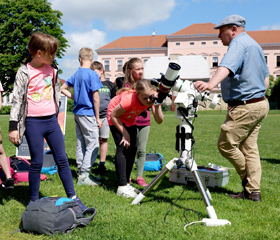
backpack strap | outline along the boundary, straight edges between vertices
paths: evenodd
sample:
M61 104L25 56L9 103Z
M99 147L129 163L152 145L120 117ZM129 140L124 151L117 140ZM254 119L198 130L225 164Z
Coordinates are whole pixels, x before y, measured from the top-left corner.
M78 224L80 224L84 226L87 226L93 219L96 213L96 209L91 207L92 208L87 208L84 212L83 210L83 215L86 216L86 214L90 214L90 216L89 217L79 218L77 220Z
M162 154L158 153L155 153L160 156L161 160L161 166L164 166L165 162L165 160Z
M9 232L9 234L13 234L17 232L21 232L23 230L20 228L11 232Z

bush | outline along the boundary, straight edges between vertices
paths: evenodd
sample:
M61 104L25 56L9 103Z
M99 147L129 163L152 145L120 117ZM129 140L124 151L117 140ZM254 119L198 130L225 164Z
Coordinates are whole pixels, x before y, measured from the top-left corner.
M266 96L268 99L269 100L271 109L279 109L280 107L280 95L279 97L280 89L280 77L278 77L278 78L273 84L273 85L270 90L270 95L268 96L267 94ZM270 86L272 85L270 84L269 84Z
M273 87L274 87L275 81L274 77L271 75L269 77L269 84L265 93L266 98L269 99L271 95Z
M165 102L164 104L163 102L162 107L162 111L164 112L168 111L168 107Z
M71 99L67 99L67 110L68 112L72 112L74 107L74 101Z
M2 106L1 111L0 109L0 114L10 114L11 106Z

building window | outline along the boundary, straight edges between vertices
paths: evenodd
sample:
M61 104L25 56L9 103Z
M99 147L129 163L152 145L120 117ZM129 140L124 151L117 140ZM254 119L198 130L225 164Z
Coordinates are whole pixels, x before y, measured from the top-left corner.
M218 41L213 41L213 44L216 45L218 44Z
M117 60L117 71L122 71L123 64L123 60Z
M104 63L105 72L106 71L110 71L110 61L109 60L105 60Z
M276 66L279 67L280 67L280 56L276 56Z
M177 42L176 45L178 46L182 43L179 42Z
M267 56L263 56L265 57L265 61L267 64Z
M218 67L218 57L213 57L212 60L212 67L215 68L213 67Z
M190 42L190 45L194 45L195 43L194 42Z
M108 77L104 78L107 80L105 81L110 81L110 78Z
M201 42L201 45L206 45L206 42Z

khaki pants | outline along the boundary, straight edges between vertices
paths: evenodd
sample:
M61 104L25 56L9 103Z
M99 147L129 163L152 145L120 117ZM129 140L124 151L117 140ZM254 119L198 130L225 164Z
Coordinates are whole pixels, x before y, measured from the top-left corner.
M232 163L240 177L245 190L250 193L255 192L260 192L261 170L261 165L257 142L259 130L261 126L261 121L267 116L269 109L269 105L267 99L259 102L234 107L228 110L225 122L222 124L220 136L218 142L218 148L221 154Z

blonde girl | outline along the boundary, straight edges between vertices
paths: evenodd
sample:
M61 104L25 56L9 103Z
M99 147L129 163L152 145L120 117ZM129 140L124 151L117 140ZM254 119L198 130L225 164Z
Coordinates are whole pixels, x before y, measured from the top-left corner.
M125 68L125 75L123 85L123 87L132 86L134 86L138 80L142 79L144 70L143 63L141 59L137 58L132 58L126 63Z
M136 119L137 131L137 139L138 143L137 152L137 157L136 166L137 172L136 183L140 186L146 186L148 185L143 177L145 161L146 161L146 148L148 141L149 134L151 121L150 120L150 111L151 110L147 109L140 114ZM131 87L135 86L136 82L142 79L144 70L143 63L141 59L137 58L131 58L127 63L126 67L125 76L124 87ZM131 177L130 180L131 183Z

